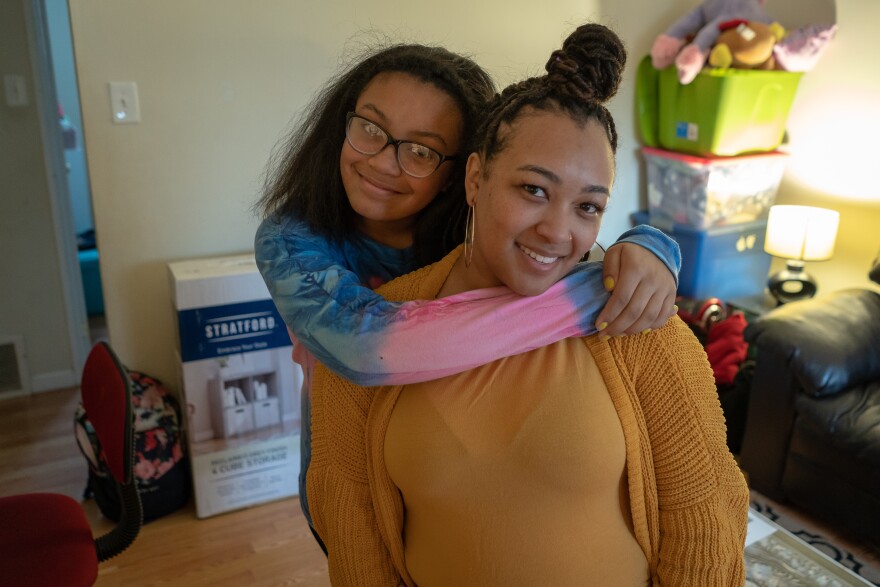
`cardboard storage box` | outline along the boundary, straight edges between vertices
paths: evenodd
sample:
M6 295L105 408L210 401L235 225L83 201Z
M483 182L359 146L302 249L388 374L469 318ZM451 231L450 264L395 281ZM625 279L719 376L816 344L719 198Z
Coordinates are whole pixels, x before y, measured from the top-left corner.
M678 243L681 251L682 265L679 277L678 295L694 299L717 297L724 300L763 294L770 268L771 258L763 249L767 223L766 219L752 222L701 230L678 224L668 227L659 227ZM649 219L645 211L632 214L633 224L647 224Z
M689 85L683 85L678 81L677 70L674 65L660 71L653 69L649 55L640 63L637 75L637 110L641 135L645 145L705 156L733 156L745 153L773 151L782 143L789 114L802 73L798 72L704 68Z
M201 518L297 494L300 463L300 391L303 373L291 358L292 347L286 327L277 312L251 254L190 260L168 264L177 330L177 349L180 362L180 383L187 409L186 428L191 459L197 516Z
M670 227L676 223L700 229L766 219L770 208L773 204L785 169L788 155L778 151L760 154L723 158L705 158L646 147L643 150L647 171L647 186L650 220L655 226Z

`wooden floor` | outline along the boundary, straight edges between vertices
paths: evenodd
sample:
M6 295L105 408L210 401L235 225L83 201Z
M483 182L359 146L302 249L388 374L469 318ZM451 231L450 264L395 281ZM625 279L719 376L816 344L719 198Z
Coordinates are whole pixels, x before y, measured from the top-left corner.
M326 559L309 532L297 499L293 498L202 520L196 518L192 504L177 512L147 524L130 549L100 566L97 587L184 586L188 587L291 586L329 586ZM0 400L0 496L31 492L53 492L65 494L80 500L87 476L87 466L75 443L73 432L73 416L79 397L78 388ZM82 502L96 535L106 532L113 525L102 516L92 500ZM871 561L872 553L835 535L833 531L816 523L822 534L840 539L842 545Z
M329 586L326 559L310 534L297 499L293 498L202 520L196 518L192 504L177 512L147 524L129 550L100 565L97 587L173 585L191 587L290 586ZM86 462L77 448L73 434L73 415L79 397L78 388L34 394L24 397L0 400L0 496L29 492L53 492L65 494L80 500L87 476ZM82 502L96 535L106 532L113 524L102 516L92 500Z

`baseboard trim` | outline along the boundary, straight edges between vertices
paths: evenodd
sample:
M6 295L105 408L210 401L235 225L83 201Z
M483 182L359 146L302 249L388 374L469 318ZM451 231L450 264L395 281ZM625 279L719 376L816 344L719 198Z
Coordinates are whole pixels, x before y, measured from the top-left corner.
M213 429L202 431L194 434L194 442L201 442L214 439L215 437Z
M75 387L79 385L75 372L71 370L58 371L31 375L31 391L35 393Z

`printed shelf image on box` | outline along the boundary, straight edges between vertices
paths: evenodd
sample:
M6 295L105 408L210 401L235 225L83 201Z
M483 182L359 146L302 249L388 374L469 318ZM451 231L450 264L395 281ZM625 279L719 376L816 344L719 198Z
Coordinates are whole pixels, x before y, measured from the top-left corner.
M773 204L784 172L788 154L778 151L762 154L722 158L707 158L645 147L643 151L647 167L647 186L650 221L656 226L667 227L677 224L703 229L766 219L770 208Z
M298 492L299 458L301 369L291 360L292 346L286 329L257 270L253 254L169 263L169 269L178 334L177 347L180 363L180 384L187 408L186 429L192 463L197 515L201 518L293 495Z

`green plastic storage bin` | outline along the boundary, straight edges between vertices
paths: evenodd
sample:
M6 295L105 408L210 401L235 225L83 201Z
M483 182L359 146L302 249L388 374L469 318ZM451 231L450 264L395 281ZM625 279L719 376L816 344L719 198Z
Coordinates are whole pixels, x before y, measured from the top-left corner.
M650 57L645 57L640 64L637 75L637 107L641 137L646 146L705 156L733 156L748 153L772 151L782 143L788 117L802 73L798 72L704 68L690 84L682 85L678 80L675 65L659 71L653 68Z

